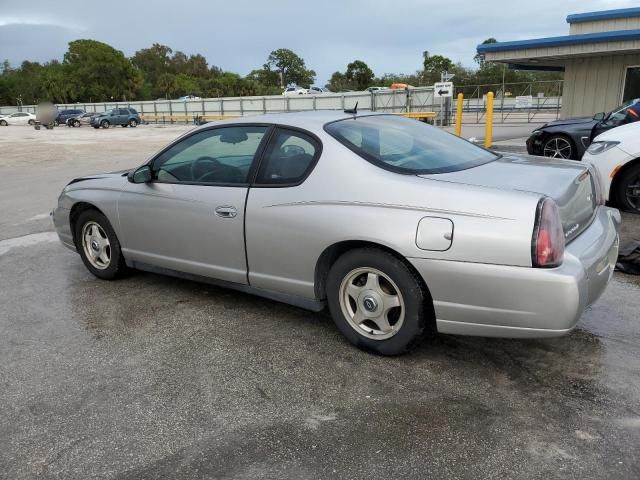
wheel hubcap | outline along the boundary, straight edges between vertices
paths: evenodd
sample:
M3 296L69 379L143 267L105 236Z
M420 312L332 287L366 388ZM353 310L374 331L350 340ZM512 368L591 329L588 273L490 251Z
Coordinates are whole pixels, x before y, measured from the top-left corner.
M111 249L109 239L101 226L97 222L90 221L85 224L82 230L82 243L84 252L91 265L99 270L103 270L109 267L111 259Z
M556 137L551 139L545 144L543 154L547 157L568 159L571 158L572 149L570 143L565 139Z
M352 328L365 337L380 340L388 339L397 334L403 324L405 311L404 301L399 289L393 280L382 272L376 269L367 267L353 270L344 277L340 287L340 303L343 314Z

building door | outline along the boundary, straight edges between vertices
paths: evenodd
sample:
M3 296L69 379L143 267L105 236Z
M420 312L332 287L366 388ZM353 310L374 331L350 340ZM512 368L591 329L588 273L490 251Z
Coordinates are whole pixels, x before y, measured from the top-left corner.
M626 73L623 94L623 103L633 99L640 98L640 66L634 66L626 68Z

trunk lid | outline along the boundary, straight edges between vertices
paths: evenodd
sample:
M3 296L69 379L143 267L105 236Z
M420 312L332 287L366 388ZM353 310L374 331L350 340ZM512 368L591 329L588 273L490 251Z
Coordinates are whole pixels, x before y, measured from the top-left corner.
M556 203L559 209L566 241L568 243L580 234L591 223L597 204L595 182L588 167L580 162L556 160L551 158L520 155L505 155L498 160L476 167L456 172L428 175L420 175L420 177L443 181L493 188L531 192L551 197Z

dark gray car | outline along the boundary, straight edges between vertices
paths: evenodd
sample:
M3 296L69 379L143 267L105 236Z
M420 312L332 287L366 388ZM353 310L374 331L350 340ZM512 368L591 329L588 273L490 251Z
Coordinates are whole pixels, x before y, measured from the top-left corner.
M580 160L593 139L600 134L613 128L640 120L640 99L632 99L607 114L599 113L592 117L574 118L553 121L544 125L539 129L533 131L527 142L527 150L529 154L558 158Z
M141 123L141 119L137 111L132 108L116 108L111 111L105 112L91 119L91 125L95 128L108 128L113 125L120 125L124 127L135 127Z

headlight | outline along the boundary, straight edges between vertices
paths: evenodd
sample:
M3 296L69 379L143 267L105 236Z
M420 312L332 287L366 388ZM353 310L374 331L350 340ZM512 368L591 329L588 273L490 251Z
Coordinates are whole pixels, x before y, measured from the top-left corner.
M596 155L600 154L614 147L621 142L615 141L599 141L591 143L587 150L588 154Z
M532 133L532 135L536 136L541 134L544 132L541 130L534 130Z

